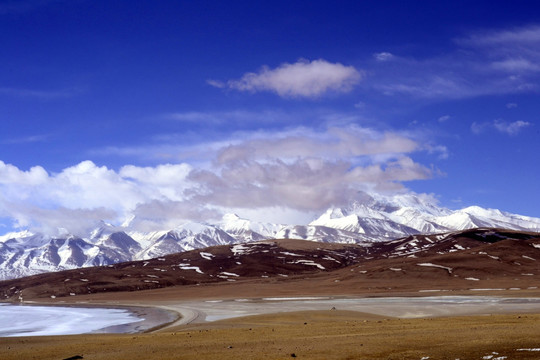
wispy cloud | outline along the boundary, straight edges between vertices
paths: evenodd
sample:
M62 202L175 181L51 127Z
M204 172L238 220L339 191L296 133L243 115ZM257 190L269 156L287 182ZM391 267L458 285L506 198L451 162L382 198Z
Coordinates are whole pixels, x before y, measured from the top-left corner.
M251 139L247 139L238 144L231 145L221 150L216 158L220 164L242 160L276 158L292 159L301 157L338 158L352 158L369 155L392 154L398 154L409 153L417 150L419 146L417 142L406 136L395 132L380 132L372 129L352 125L343 127L330 127L323 132L319 132L303 127L273 134L259 132Z
M488 30L480 31L472 33L468 36L455 40L459 43L480 46L487 46L496 48L500 51L507 52L510 50L508 46L512 48L537 44L540 40L540 26L534 25L532 26L522 27L510 29L492 31ZM531 51L539 51L534 49Z
M6 144L4 145L13 144L28 144L33 143L44 142L48 141L51 137L51 135L28 135L30 136L19 137L0 140L0 144Z
M337 92L349 92L362 78L361 72L356 69L352 66L346 66L339 63L331 63L322 59L310 61L306 60L301 60L293 64L285 63L274 69L265 66L256 73L251 72L244 74L239 80L231 80L224 82L213 80L207 81L211 85L220 88L226 87L234 90L254 92L267 91L274 92L283 97L293 97L316 98L330 91Z
M531 123L523 121L519 121L511 122L509 123L502 120L495 120L494 125L494 126L499 132L508 134L509 135L515 135L519 133L522 129L531 125Z
M471 131L475 134L480 134L484 132L487 129L492 126L492 124L487 122L473 122L470 127Z
M67 2L66 0L7 0L0 3L0 14L10 14L25 13L29 12L34 11L44 6L54 3Z
M455 40L456 47L445 54L430 58L416 59L412 57L403 57L392 53L391 62L386 61L386 53L376 54L375 61L369 69L371 76L364 86L370 86L388 95L405 95L420 98L434 99L441 98L463 98L496 94L503 94L538 91L540 86L540 39L540 25L520 28L475 32Z
M4 87L0 87L0 94L3 95L19 97L24 98L35 98L45 100L52 100L62 98L66 98L74 96L80 93L79 89L52 90L42 90L28 89L18 88Z
M440 123L448 121L451 117L450 115L446 115L442 116L438 118L438 122L442 122Z
M195 111L170 113L160 116L164 119L187 123L195 123L209 125L234 125L257 124L260 126L267 124L288 124L292 119L294 115L289 112L287 113L282 111L272 110L253 111L241 110L234 110L230 111L215 111L211 112L207 111Z
M443 145L434 145L428 144L424 146L428 153L433 154L438 154L438 159L442 160L450 158L449 157L449 151L447 147Z
M501 119L497 119L492 122L485 122L481 123L475 122L471 125L471 131L476 134L480 134L484 132L489 129L494 129L501 133L513 136L518 134L523 129L532 125L531 123L523 121L507 122Z
M391 60L394 56L394 55L388 52L381 52L373 55L376 60L379 61L387 61Z

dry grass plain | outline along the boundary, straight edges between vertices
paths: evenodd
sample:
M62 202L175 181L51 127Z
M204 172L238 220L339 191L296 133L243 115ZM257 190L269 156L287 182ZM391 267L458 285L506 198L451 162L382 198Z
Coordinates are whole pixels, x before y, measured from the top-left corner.
M107 334L37 337L0 338L0 360L56 359L288 359L292 358L313 359L493 359L540 359L540 351L522 351L518 349L540 349L540 314L521 313L402 319L388 317L341 310L308 311L251 316L198 324L178 325L174 324L151 333L141 334ZM42 303L106 306L144 306L170 308L182 301L219 299L255 298L277 296L422 296L418 289L444 288L445 292L426 293L422 295L478 295L528 297L540 297L539 289L535 286L537 277L527 277L530 281L519 291L473 291L465 289L452 289L449 282L414 278L408 281L398 278L378 279L360 284L356 278L346 279L339 272L321 276L290 278L286 281L240 281L233 283L202 284L198 286L183 286L135 292L104 293L52 299L34 299ZM482 284L492 286L510 286L516 280L501 278Z
M36 359L170 359L288 359L292 358L315 359L488 359L539 359L540 352L519 350L540 348L540 315L524 314L417 319L395 319L354 312L329 310L324 311L285 313L238 318L209 324L187 325L152 334L92 335L45 337L7 338L0 339L0 358L5 360Z

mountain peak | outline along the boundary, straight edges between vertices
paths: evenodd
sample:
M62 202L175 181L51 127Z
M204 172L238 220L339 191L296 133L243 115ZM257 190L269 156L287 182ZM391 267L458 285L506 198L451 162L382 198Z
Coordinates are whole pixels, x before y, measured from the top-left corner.
M241 220L241 218L236 214L234 213L225 213L227 214L223 215L222 220L226 222ZM242 220L246 220L244 219L242 219Z

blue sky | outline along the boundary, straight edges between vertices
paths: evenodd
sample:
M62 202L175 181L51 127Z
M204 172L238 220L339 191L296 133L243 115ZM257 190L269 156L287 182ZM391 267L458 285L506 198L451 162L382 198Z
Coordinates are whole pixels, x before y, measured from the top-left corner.
M92 226L100 218L117 224L135 215L142 229L172 226L186 220L207 221L231 210L247 217L277 221L306 221L330 206L344 206L362 191L386 194L409 192L428 194L441 205L455 209L473 205L540 217L539 161L540 9L535 1L454 1L450 4L431 1L339 1L229 1L179 1L24 0L0 2L0 216L3 231L28 227L46 230L61 226L76 232Z

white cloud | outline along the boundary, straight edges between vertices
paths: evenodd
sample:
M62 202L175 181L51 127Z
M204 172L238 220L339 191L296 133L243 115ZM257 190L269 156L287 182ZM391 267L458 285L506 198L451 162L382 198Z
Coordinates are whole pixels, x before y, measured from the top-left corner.
M318 132L305 128L299 128L272 135L265 133L257 133L253 138L228 146L220 151L217 156L218 163L224 164L236 161L269 159L276 158L287 159L305 157L334 158L351 158L370 155L410 153L418 149L418 144L409 137L395 132L381 132L352 125L341 127L331 127L323 132Z
M507 103L506 106L509 109L516 108L519 106L515 103Z
M246 73L238 80L229 80L225 85L232 89L251 92L268 91L274 92L283 97L302 97L313 98L318 97L330 91L337 92L349 92L361 79L361 73L352 66L346 66L339 63L331 63L322 59L310 61L306 60L301 60L293 64L285 63L274 69L271 69L265 66L258 73ZM220 87L225 84L211 79L208 83L213 86Z
M90 161L85 161L67 168L56 174L49 174L43 167L36 166L27 171L21 170L14 166L0 162L0 216L12 218L17 225L49 229L63 222L65 227L71 227L70 231L78 231L94 226L97 220L101 219L118 222L123 220L133 212L140 204L155 200L183 200L182 193L187 185L185 180L191 168L187 164L169 165L162 165L152 168L143 168L126 165L117 172L105 167L99 167Z
M509 135L516 135L524 128L532 125L531 123L523 121L507 122L501 119L497 119L492 122L488 122L480 123L474 122L471 126L471 131L476 134L480 134L489 129L494 129L502 133Z
M403 182L428 178L434 175L432 170L414 161L409 154L418 151L439 152L444 153L445 149L434 147L427 149L409 135L396 132L384 132L352 125L315 130L298 128L275 133L263 132L242 133L232 140L201 144L189 150L206 161L201 165L182 163L142 167L129 164L116 170L85 161L56 173L49 173L40 165L25 171L0 161L0 217L12 219L14 225L49 231L61 226L78 235L95 226L100 219L118 225L133 217L131 224L139 230L153 230L174 227L188 220L207 221L218 219L222 212L232 209L251 214L270 209L282 209L284 214L313 214L333 205L344 205L357 197L359 191L396 192L404 189Z
M494 127L500 132L505 133L509 135L517 135L522 129L531 125L529 122L521 121L517 121L509 123L502 120L495 120L494 123Z
M301 159L291 162L276 160L263 162L245 161L230 164L217 172L207 171L195 171L190 176L190 180L203 186L202 191L193 192L192 199L198 202L210 202L222 207L264 207L273 206L304 210L322 210L333 205L343 205L354 199L358 191L395 191L403 189L402 181L425 179L431 177L431 171L406 156L401 156L397 159L388 161L382 164L374 164L359 166L347 161L332 161L317 159Z
M425 146L425 147L430 154L439 154L437 159L445 160L443 159L448 159L449 155L449 152L447 147L442 145L431 145L429 144Z
M50 208L42 207L24 202L5 203L3 201L0 205L0 214L3 206L9 206L9 211L4 213L14 220L14 226L21 228L28 228L35 231L40 231L52 235L56 235L65 230L72 234L80 236L87 235L101 220L115 218L116 214L113 210L102 207L90 209L86 208L80 208L74 209L62 207Z
M175 201L167 199L160 200L150 200L144 203L138 204L136 208L131 212L132 216L129 226L140 231L152 231L168 229L172 229L187 221L191 221L208 222L217 220L222 217L222 213L217 210L189 201Z
M381 53L376 53L373 55L376 60L379 61L387 61L391 60L394 56L394 55L388 52L379 52Z
M449 115L446 115L442 116L438 118L438 122L445 122L451 118L451 116Z

